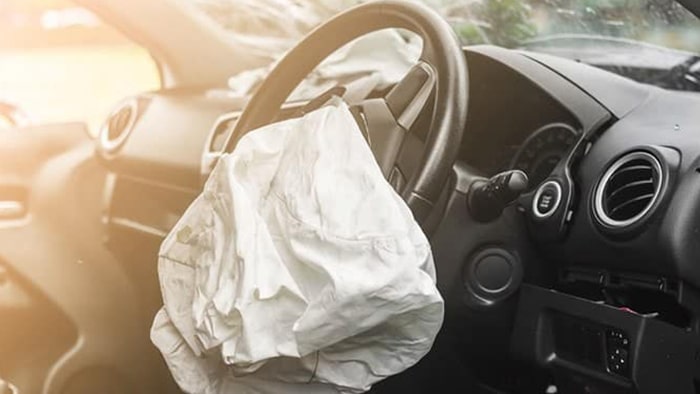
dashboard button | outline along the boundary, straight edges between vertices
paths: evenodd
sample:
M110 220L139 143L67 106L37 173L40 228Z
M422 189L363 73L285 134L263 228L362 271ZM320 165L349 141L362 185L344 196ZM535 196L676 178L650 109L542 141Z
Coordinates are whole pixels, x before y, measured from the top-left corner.
M621 330L612 328L607 330L606 335L607 338L606 343L608 370L613 373L624 376L629 376L630 368L629 363L631 362L630 351L630 342L629 338L625 332Z
M532 210L536 218L543 219L547 218L555 212L561 203L562 195L562 189L558 182L553 180L544 183L539 187L534 197Z

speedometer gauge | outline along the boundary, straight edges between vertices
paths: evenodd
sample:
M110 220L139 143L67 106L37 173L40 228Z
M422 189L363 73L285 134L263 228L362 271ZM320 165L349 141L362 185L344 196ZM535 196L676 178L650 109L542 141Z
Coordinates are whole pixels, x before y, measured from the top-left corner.
M557 165L576 142L578 137L576 131L571 127L565 124L558 123L544 126L536 131L524 141L511 163L511 169L519 169L528 174L530 189L534 188L544 181L552 172Z

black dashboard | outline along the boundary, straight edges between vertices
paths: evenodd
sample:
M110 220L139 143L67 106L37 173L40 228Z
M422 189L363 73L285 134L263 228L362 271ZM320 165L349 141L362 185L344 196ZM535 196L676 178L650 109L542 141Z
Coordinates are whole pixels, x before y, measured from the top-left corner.
M545 91L538 87L537 83L510 69L505 64L475 54L469 61L471 76L468 134L462 145L461 159L486 175L491 176L498 172L517 166L530 168L534 163L529 160L536 159L532 154L539 156L541 149L549 151L554 150L561 156L563 146L550 144L548 136L543 141L548 147L539 146L540 138L534 135L541 131L563 129L571 130L574 137L581 134L581 126L579 121L570 110ZM565 144L572 144L567 134ZM532 152L533 148L538 151Z
M654 88L581 64L544 55L485 46L465 48L470 77L469 117L458 160L437 227L431 234L439 287L446 300L445 336L452 337L470 356L497 360L509 356L547 368L562 385L568 384L572 375L603 392L657 392L659 382L644 379L654 368L665 373L663 392L697 393L700 319L700 192L700 95ZM221 152L244 102L207 91L160 91L130 99L111 115L97 143L96 153L110 172L105 193L104 222L111 237L130 237L158 244L196 195ZM530 188L496 221L482 224L470 217L466 202L473 179L491 176L509 169L522 169L530 176ZM302 103L289 103L280 116L289 116ZM642 352L640 344L651 344Z

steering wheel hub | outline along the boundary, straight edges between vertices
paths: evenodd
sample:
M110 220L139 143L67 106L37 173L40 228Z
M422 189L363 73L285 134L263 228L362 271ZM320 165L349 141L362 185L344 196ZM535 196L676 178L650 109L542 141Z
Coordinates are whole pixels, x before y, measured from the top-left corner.
M465 58L458 40L449 24L436 12L421 3L387 0L366 3L350 9L316 28L278 62L250 100L237 123L226 151L232 151L240 138L248 132L273 121L282 105L294 89L312 70L337 49L353 40L371 32L391 28L406 29L420 36L423 41L423 50L417 65L380 101L361 104L367 123L360 126L369 128L374 154L388 178L394 173L406 178L394 184L411 209L419 223L424 222L434 206L445 185L457 156L467 119L468 72ZM433 118L425 140L412 135L411 128L424 109L432 109ZM383 140L385 144L380 147L377 140Z

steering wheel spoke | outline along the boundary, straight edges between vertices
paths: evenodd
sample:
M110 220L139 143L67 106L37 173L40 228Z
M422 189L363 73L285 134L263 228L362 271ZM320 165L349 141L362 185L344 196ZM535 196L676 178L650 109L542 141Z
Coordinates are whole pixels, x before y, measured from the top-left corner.
M436 85L436 75L434 70L427 62L420 60L417 64L412 67L404 78L394 86L385 98L387 104L397 123L405 130L410 130L420 115L428 104L430 97Z
M401 192L409 179L418 168L418 161L425 147L424 141L410 131L431 102L431 95L436 85L435 72L427 62L420 60L407 74L400 82L395 85L383 99L373 99L367 100L352 108L356 119L384 175L397 191Z
M390 109L387 102L382 98L366 100L358 105L353 107L351 111L355 113L355 118L358 122L360 128L372 151L375 158L381 169L384 176L388 179L394 168L407 132L397 121Z

